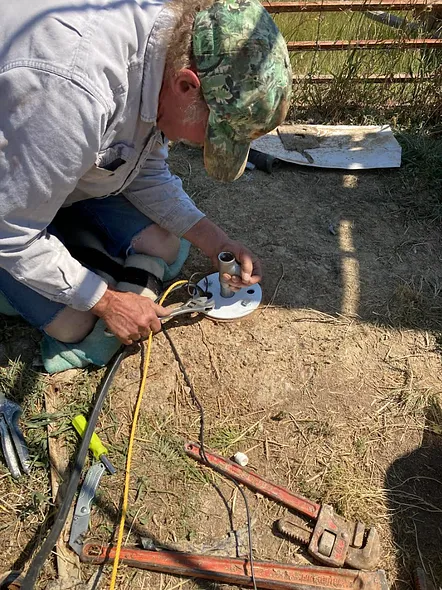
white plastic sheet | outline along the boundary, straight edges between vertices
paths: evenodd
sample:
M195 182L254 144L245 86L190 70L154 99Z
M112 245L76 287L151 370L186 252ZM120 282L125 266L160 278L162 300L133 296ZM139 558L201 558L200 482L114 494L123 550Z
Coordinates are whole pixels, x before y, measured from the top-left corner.
M286 149L283 144L276 129L251 143L251 148L271 155L281 160L307 166L351 170L401 167L401 148L394 136L389 126L362 126L286 125L279 128L284 135L289 141L291 149Z

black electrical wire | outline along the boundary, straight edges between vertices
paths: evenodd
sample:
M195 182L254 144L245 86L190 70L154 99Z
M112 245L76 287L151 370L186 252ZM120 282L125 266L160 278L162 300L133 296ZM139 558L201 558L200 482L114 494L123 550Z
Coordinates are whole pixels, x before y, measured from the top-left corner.
M101 384L94 407L88 421L87 427L77 455L73 470L70 477L66 492L49 533L40 549L33 559L26 575L21 585L21 590L33 590L41 569L56 543L60 535L68 516L70 508L76 492L87 455L91 438L94 432L99 415L110 387L122 361L129 354L131 349L126 346L121 348L115 356L112 363L109 367Z
M34 557L31 563L27 573L21 585L22 590L33 590L42 567L52 551L60 535L68 516L70 508L78 486L87 455L91 438L95 430L96 424L110 386L122 361L129 353L129 347L122 347L115 355L113 361L109 366L99 391L96 402L90 417L88 423L68 484L65 495L61 503L53 524L43 544L38 552ZM189 288L201 289L189 281Z
M33 559L26 575L21 585L21 590L33 590L42 567L52 551L61 533L68 516L70 508L78 486L87 455L91 438L95 430L98 418L110 387L122 361L130 352L130 347L124 346L117 353L107 371L98 393L96 402L88 421L87 427L67 486L65 495L60 506L54 522L42 546ZM193 401L200 413L200 431L199 436L201 456L205 464L231 481L241 493L245 504L248 530L249 558L252 582L254 590L257 590L254 568L254 564L250 512L248 501L245 493L241 486L232 478L224 473L209 461L205 452L204 434L205 426L204 409L194 389L177 349L166 329L162 326L162 331L168 340L187 385L190 389ZM197 285L189 280L188 289L192 288L196 291L204 291Z
M255 576L252 537L252 531L250 511L247 497L243 489L236 480L222 471L215 465L211 463L207 457L205 450L204 434L205 428L205 422L204 409L195 391L182 360L174 343L165 326L162 326L162 330L171 347L181 372L188 387L189 387L192 399L200 414L200 428L199 432L200 454L203 461L207 466L232 482L240 492L244 501L246 512L248 534L249 558L251 577L254 590L257 590L256 580Z
M208 276L203 273L197 272L193 273L189 279L187 286L187 291L191 297L195 297L197 292L201 296L209 296L208 289ZM205 289L202 289L198 284L204 279ZM197 283L195 277L199 277L197 276L201 276L201 280Z

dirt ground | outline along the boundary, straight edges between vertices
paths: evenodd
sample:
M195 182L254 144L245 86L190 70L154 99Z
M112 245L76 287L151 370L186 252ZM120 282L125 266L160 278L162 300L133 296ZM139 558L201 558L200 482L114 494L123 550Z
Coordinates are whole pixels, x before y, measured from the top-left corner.
M253 316L238 323L215 323L209 320L182 319L170 325L169 332L204 408L206 445L229 458L238 450L248 454L251 468L269 479L314 500L332 504L340 515L376 526L381 536L381 562L392 588L411 588L415 567L422 567L436 586L442 585L442 433L441 396L442 272L440 227L409 206L411 188L401 170L359 172L327 171L286 165L271 174L249 170L233 186L212 182L204 173L200 151L177 145L171 152L171 165L198 206L233 237L244 242L260 256L264 264L263 305ZM198 440L199 414L165 336L156 336L138 430L132 473L127 543L147 537L162 545L200 552L226 537L231 529L244 529L246 521L243 499L230 483L189 460L182 451L185 440ZM40 387L32 389L31 401L24 401L26 433L37 461L32 478L14 483L0 462L0 570L21 569L42 535L40 526L51 509L50 486L44 459L46 423L52 420L54 438L75 449L75 437L65 420L77 410L86 411L103 371L93 369L44 378L45 386L55 388L57 411L46 416ZM124 462L131 419L140 379L140 357L126 358L116 378L97 429L108 446L118 475L103 478L93 515L90 539L108 543L114 532L124 477ZM316 564L299 545L272 534L273 522L287 511L269 499L246 491L251 508L254 559ZM218 587L210 583L151 573L120 566L117 588L170 590ZM18 355L29 365L37 348L38 336L19 322L4 321L1 347L4 366ZM193 250L182 275L211 271L210 265L200 253ZM49 587L56 568L51 561L41 577L39 588ZM79 576L87 581L96 569L83 565ZM107 587L110 569L105 568L102 587ZM234 555L232 543L222 551Z

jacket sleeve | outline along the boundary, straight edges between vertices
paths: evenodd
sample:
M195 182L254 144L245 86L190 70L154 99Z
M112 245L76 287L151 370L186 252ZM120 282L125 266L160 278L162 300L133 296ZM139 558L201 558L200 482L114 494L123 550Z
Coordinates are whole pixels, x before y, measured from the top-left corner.
M62 303L79 310L88 310L103 296L107 284L97 275L77 262L58 239L48 233L46 228L76 185L79 179L94 163L99 147L101 132L104 127L106 108L83 87L63 75L47 72L38 67L16 67L0 74L0 267L7 271L16 279L48 299Z
M160 226L179 237L183 235L194 225L205 216L196 206L184 190L180 179L171 173L166 161L168 153L167 142L160 139L156 141L154 149L150 152L138 175L122 193L142 212Z

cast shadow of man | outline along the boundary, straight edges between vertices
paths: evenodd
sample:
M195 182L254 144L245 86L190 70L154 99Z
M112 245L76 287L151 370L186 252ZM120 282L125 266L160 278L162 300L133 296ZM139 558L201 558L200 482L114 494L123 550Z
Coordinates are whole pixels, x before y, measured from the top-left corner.
M396 545L399 575L398 586L411 584L422 590L426 587L442 588L442 403L432 402L426 413L426 426L420 447L394 461L386 473L385 485L390 510L393 539ZM425 575L426 583L416 583L416 573L419 568Z

